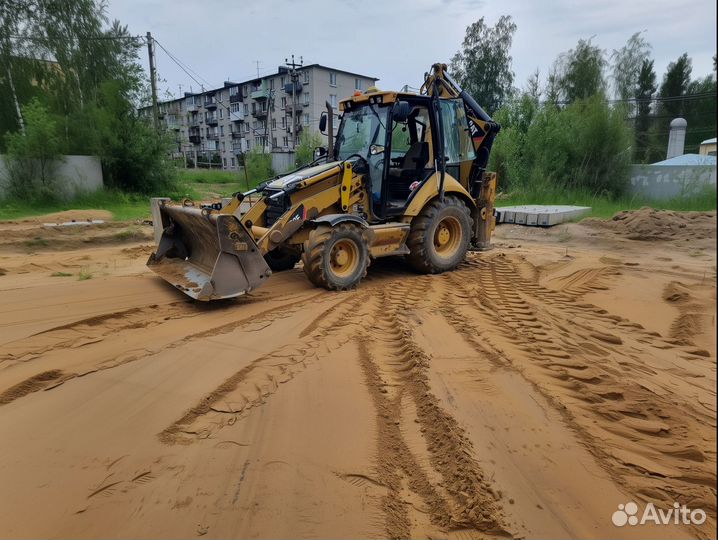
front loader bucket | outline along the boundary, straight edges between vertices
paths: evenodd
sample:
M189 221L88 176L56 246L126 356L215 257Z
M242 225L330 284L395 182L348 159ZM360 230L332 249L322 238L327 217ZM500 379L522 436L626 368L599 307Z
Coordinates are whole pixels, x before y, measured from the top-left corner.
M204 301L235 297L257 288L267 280L271 272L252 236L233 215L212 213L193 207L162 205L159 209L161 220L162 233L156 251L150 257L146 265L164 279L194 299Z

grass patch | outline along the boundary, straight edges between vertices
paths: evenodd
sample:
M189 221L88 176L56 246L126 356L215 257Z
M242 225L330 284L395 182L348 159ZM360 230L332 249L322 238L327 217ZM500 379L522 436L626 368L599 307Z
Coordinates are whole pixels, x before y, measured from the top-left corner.
M716 210L716 191L706 191L706 193L690 197L661 200L654 200L634 195L626 195L613 199L603 195L597 195L588 191L574 190L565 190L557 191L528 189L510 193L502 196L496 201L496 206L533 205L543 204L556 205L566 205L589 206L593 209L585 217L608 218L623 210L634 210L644 207L649 207L661 210L686 211L709 211Z
M111 212L114 220L122 221L143 219L150 218L150 195L128 194L115 189L103 189L92 193L79 194L75 199L67 201L51 200L29 201L13 199L0 200L0 220L9 220L42 215L57 212L76 209L92 209L107 210ZM158 193L157 196L166 196L176 200L184 198L199 198L199 194L190 186L183 183L174 192L166 193Z
M72 275L73 274L69 273L59 271L51 274L51 277L71 277Z
M24 243L27 247L45 247L49 245L48 241L40 237L36 237L30 240L29 240Z
M243 170L236 171L203 169L178 169L177 172L181 182L186 183L213 184L230 184L237 183L246 184Z
M78 275L78 281L82 281L91 279L94 275L92 273L85 269L81 269Z
M146 235L139 226L132 226L118 232L113 236L118 240L124 241L137 240L141 240L146 239Z

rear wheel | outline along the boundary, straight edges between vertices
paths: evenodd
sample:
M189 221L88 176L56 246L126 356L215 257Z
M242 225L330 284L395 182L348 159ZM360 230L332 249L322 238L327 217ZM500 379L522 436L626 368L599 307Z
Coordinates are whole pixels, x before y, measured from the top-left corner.
M408 261L415 270L424 273L439 273L454 269L464 258L470 242L472 226L470 211L463 201L455 197L446 197L444 201L434 200L422 209L421 213L413 219L407 245L410 251Z
M311 232L306 242L303 256L304 270L308 278L314 285L331 290L346 290L355 287L366 274L369 261L367 244L361 229L355 225L347 224L341 224L334 227L319 227Z
M275 249L267 253L264 257L268 265L273 272L278 272L292 269L300 259L299 255L292 251L280 248L275 248Z

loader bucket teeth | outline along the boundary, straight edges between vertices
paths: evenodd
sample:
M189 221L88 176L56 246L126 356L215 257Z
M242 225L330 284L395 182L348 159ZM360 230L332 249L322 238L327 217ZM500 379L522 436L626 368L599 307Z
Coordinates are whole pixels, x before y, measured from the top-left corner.
M147 266L168 282L192 298L203 301L235 297L246 293L260 286L272 274L253 238L234 215L208 213L196 208L165 205L160 208L163 223L169 223L164 229L156 251L149 258Z

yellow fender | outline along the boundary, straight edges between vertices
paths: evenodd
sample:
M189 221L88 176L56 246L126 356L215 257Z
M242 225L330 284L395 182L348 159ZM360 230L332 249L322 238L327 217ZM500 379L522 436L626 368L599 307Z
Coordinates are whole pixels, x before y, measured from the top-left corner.
M440 173L434 173L419 189L414 195L405 213L405 216L412 217L417 216L428 202L438 196L439 192ZM469 192L454 178L446 172L444 182L444 194L453 193L458 195L468 204L470 209L477 207Z

